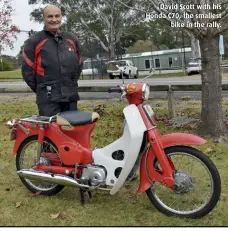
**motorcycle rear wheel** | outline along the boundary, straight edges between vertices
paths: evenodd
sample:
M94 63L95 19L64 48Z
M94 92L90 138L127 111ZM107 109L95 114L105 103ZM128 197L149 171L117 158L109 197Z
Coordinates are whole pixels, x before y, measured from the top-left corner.
M33 193L38 193L41 195L51 196L56 194L60 192L64 187L65 186L59 185L46 183L42 182L38 182L22 178L23 177L19 177L22 182L26 187L29 190ZM27 148L34 143L37 144L38 144L38 137L36 136L32 136L34 137L29 138L23 142L18 151L16 157L16 167L17 171L20 170L27 168L27 169L32 167L33 166L28 166L31 164L27 164L29 165L24 167L22 165L23 159L24 161L24 156L26 149ZM45 137L44 144L51 149L55 150L56 155L58 155L58 153L56 145L46 138ZM34 151L36 155L37 150Z
M157 182L152 184L151 188L146 191L148 197L151 202L157 210L166 215L179 217L196 219L204 216L211 212L214 208L219 200L221 192L221 181L219 173L217 169L211 160L205 155L200 151L192 147L180 146L169 147L164 151L173 163L178 173L174 173L176 182L178 181L179 186L174 189L170 189L164 186ZM185 162L184 161L183 156L191 157L199 162L205 169L209 176L211 183L211 190L209 198L206 202L201 202L206 198L202 195L208 186L210 185L202 181L202 182L198 185L202 187L202 191L195 187L199 182L192 176L195 175L199 176L203 171L196 168L197 165L188 162L188 166L191 165L195 167L195 171L190 174L187 173L186 169L181 169L173 159L174 155L178 156L182 156L181 163ZM183 200L190 201L189 196L193 196L192 202L199 202L201 205L197 208L193 208L188 210L182 209L185 205ZM172 197L179 195L177 203L181 209L174 208L175 201ZM161 197L159 196L158 190L155 186L160 185L157 187L164 187L166 191L161 190ZM164 195L164 201L160 198ZM156 160L155 165L159 166ZM170 195L171 199L166 200ZM194 194L196 191L196 195Z

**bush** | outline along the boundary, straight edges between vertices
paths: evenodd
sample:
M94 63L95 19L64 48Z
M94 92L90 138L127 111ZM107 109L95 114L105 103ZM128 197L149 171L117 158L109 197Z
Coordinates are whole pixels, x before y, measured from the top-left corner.
M10 71L14 70L12 63L7 60L4 59L0 59L0 67L0 71ZM1 61L2 60L2 63Z

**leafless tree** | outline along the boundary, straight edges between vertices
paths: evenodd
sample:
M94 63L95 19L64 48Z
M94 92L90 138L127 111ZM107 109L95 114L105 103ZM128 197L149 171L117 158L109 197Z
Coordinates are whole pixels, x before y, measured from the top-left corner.
M74 20L75 24L77 21L77 31L83 31L89 36L99 41L103 49L109 53L111 59L115 59L115 46L123 37L134 33L132 25L135 25L140 22L140 18L143 19L144 17L141 13L125 7L117 0L85 0L81 1L75 0L68 1L68 7L64 5L65 10L67 10L72 16L72 12L75 11L77 15L78 21ZM131 7L133 1L128 1L128 5L130 3Z

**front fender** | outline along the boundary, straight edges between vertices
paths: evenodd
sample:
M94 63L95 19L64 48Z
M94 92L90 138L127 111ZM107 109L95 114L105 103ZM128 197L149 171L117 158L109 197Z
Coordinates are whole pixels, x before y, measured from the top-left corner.
M172 134L162 135L160 138L160 139L163 149L171 146L180 145L202 145L208 142L204 139L198 136L192 134L184 133L170 133Z
M137 192L141 193L144 192L149 189L153 181L149 177L150 174L156 181L161 181L164 176L157 174L152 163L154 163L154 160L156 157L155 153L150 149L148 153L144 153L143 157L142 158L140 168L140 183L139 188ZM172 133L166 135L160 136L160 143L163 149L164 149L171 146L180 145L202 145L208 142L204 139L198 136L190 134L184 133Z

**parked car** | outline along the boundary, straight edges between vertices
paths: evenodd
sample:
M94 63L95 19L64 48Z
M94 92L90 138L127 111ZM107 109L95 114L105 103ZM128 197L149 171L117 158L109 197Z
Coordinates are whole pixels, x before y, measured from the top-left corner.
M121 79L123 73L123 77L126 78L138 78L138 69L133 63L131 60L112 60L114 61L109 61L107 64L107 72L109 75L110 79L115 79L113 78L118 77ZM121 71L122 73L121 75Z
M82 75L94 75L98 74L98 70L96 68L90 69L92 68L88 69L83 69L82 71Z
M194 74L198 74L200 73L202 69L201 60L199 59L192 59L188 64L186 70L187 74L189 75Z

